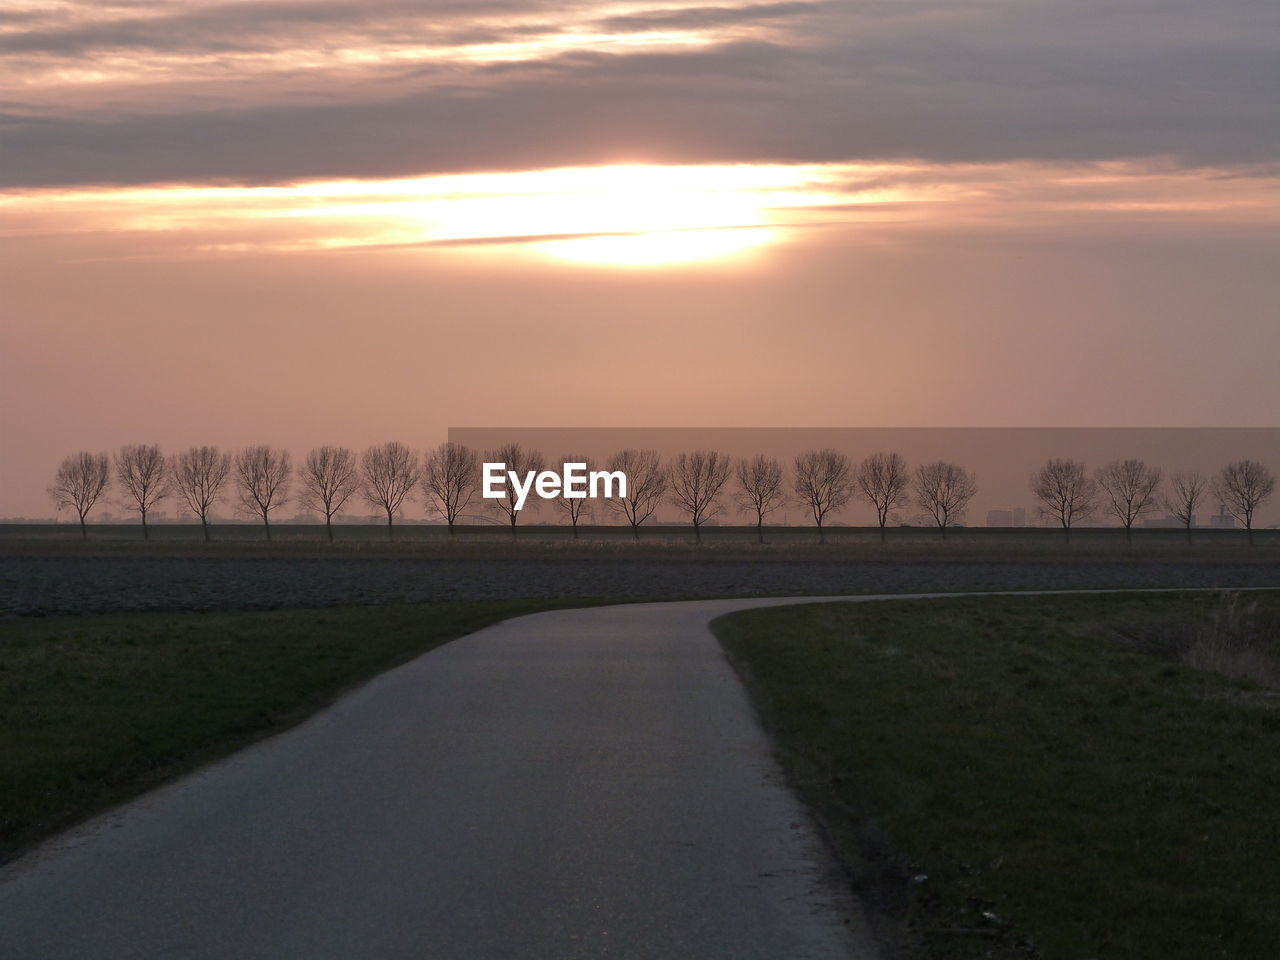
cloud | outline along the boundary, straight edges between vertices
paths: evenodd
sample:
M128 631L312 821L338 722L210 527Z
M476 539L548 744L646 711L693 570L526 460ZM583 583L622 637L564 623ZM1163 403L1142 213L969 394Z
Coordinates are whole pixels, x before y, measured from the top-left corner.
M1276 227L1280 209L1268 201L1280 183L1275 171L1223 178L1215 169L1188 170L1168 164L1113 163L1092 164L894 164L603 166L520 172L415 177L396 180L348 180L261 187L138 187L39 191L6 199L3 238L23 246L61 236L94 246L96 258L173 257L234 252L305 252L525 244L649 235L659 254L664 241L701 232L757 245L794 241L802 232L855 224L865 231L898 225L897 234L979 223L988 229L1069 229L1084 222L1207 226L1228 223L1241 228ZM726 237L739 230L752 236Z
M120 78L18 86L0 120L0 188L83 183L262 182L573 165L629 159L671 162L807 162L915 158L932 162L1069 161L1165 156L1189 165L1231 166L1273 162L1280 153L1280 7L1251 0L1228 0L1211 6L1189 0L1088 0L1068 6L1043 0L848 4L664 5L610 14L608 5L511 6L486 2L429 7L399 3L247 3L10 31L0 41L52 69L71 69L81 52L108 42L145 47L155 55L119 64ZM182 61L194 47L215 63ZM326 43L348 52L324 61ZM499 44L478 53L466 44ZM237 55L217 58L227 43ZM105 56L93 69L110 73Z
M815 2L793 2L763 3L744 6L707 6L653 10L632 14L603 18L596 23L607 31L626 31L718 26L794 17L814 13L828 7L826 0Z
M180 4L177 8L141 3L127 8L129 15L105 19L89 8L86 14L41 22L37 14L25 11L10 15L16 22L36 24L36 28L0 34L0 52L78 55L135 47L159 52L257 50L287 45L319 35L391 35L410 30L420 35L435 32L435 24L473 19L478 12L490 15L537 11L542 4L487 0L482 4L461 2L433 2L429 7L405 0L369 0L365 2L246 2L214 5Z

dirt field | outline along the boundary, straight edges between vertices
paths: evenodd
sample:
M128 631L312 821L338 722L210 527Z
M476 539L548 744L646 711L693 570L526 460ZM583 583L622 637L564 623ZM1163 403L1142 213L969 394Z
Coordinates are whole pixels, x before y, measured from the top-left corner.
M388 544L368 528L344 528L342 541L332 546L317 539L316 528L280 528L275 542L262 542L260 528L221 527L213 544L194 539L189 528L169 528L163 537L143 544L134 528L93 528L86 543L66 528L0 528L0 617L138 610L239 610L470 600L587 598L654 599L963 590L1240 586L1280 586L1280 543L1267 536L1251 549L1242 537L1204 536L1191 548L1173 531L1144 531L1129 548L1117 530L1080 531L1069 546L1047 531L954 530L945 542L928 530L895 530L889 544L879 545L874 531L842 527L825 546L815 543L812 529L771 530L765 547L752 543L752 530L717 528L699 548L684 530L658 527L637 544L620 529L593 532L576 544L563 529L529 527L514 544L502 530L469 531L450 543L441 528L407 527L401 541Z

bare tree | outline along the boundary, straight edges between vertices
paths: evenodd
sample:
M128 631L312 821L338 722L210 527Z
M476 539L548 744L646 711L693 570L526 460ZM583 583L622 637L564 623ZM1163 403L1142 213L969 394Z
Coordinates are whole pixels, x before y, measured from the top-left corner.
M1097 494L1097 483L1087 476L1085 465L1081 462L1062 458L1052 458L1032 476L1030 484L1032 491L1041 502L1041 512L1058 520L1065 532L1066 542L1070 542L1071 529L1075 522L1089 516L1093 511Z
M364 453L361 460L363 496L368 503L385 511L387 519L388 539L393 539L393 519L404 503L412 499L413 490L418 485L421 471L417 454L404 444L393 441L370 447Z
M1262 463L1246 459L1233 462L1224 467L1214 479L1212 485L1213 492L1228 512L1244 525L1248 533L1249 543L1253 544L1253 517L1257 507L1271 496L1275 489L1276 481L1274 474Z
M348 501L360 488L360 477L354 452L348 448L325 445L311 450L307 455L301 474L302 492L299 496L299 503L303 508L318 510L324 514L327 534L329 542L334 542L332 519L340 513Z
M651 517L665 496L667 489L667 478L657 451L650 449L626 449L614 454L605 468L609 471L621 471L627 476L627 496L607 500L608 507L623 516L631 526L634 538L639 540L639 526Z
M479 460L476 452L465 446L454 442L444 442L427 455L422 480L423 490L429 501L434 503L446 522L449 535L454 536L456 520L473 498L479 482Z
M1170 491L1167 495L1164 502L1171 515L1181 521L1185 527L1188 544L1192 543L1192 528L1195 522L1197 507L1203 502L1207 487L1207 483L1198 472L1175 472L1170 479Z
M149 539L147 520L148 513L154 505L168 496L172 491L167 461L158 446L153 444L130 444L122 447L114 459L115 471L120 484L133 501L139 513L145 540Z
M764 544L763 526L767 516L782 506L785 500L783 485L783 472L780 462L776 459L761 454L752 458L739 460L736 467L737 491L736 499L740 509L755 513L758 543Z
M905 459L900 454L893 452L881 452L865 458L858 467L856 479L861 496L875 508L882 544L886 539L886 525L890 511L906 502L910 477Z
M506 465L506 470L515 473L522 478L530 472L537 473L543 470L545 466L543 455L535 450L527 450L517 443L509 443L494 451L485 452L484 462L500 462ZM504 488L505 492L502 497L493 501L496 508L508 521L512 538L517 536L517 522L522 510L538 503L537 499L526 499L522 507L518 507L519 496L513 484L507 483Z
M933 518L945 539L948 526L963 517L969 503L978 490L974 475L956 464L943 461L936 461L918 466L914 479L914 501Z
M810 510L818 529L820 542L825 543L824 522L828 515L844 507L852 496L853 488L852 470L848 458L834 449L829 448L821 450L801 452L795 459L794 489L797 499Z
M200 519L205 540L210 540L208 517L211 508L221 496L221 490L232 468L230 454L219 451L217 447L201 446L177 455L171 461L170 472L179 495L186 504Z
M668 485L672 502L688 514L694 529L696 542L701 544L701 526L721 511L723 491L729 477L731 466L730 457L715 451L700 450L689 453L679 453L668 466Z
M586 497L568 497L562 489L560 496L553 501L555 508L562 513L571 524L573 539L579 539L579 524L582 519L591 514L592 508L590 499ZM593 460L583 455L565 455L560 460L561 464L578 463L585 464L585 468L588 474L595 469Z
M58 510L69 506L77 512L83 538L87 539L86 517L110 483L110 468L107 453L95 454L85 451L64 458L56 473L54 483L47 489Z
M1131 458L1111 461L1098 470L1096 480L1099 487L1106 495L1108 507L1125 528L1127 543L1132 541L1131 529L1134 522L1155 507L1158 501L1162 474L1158 468L1148 465L1142 459Z
M235 482L241 506L248 514L260 516L264 524L266 539L271 540L269 513L287 502L289 485L292 469L290 456L287 450L266 445L253 445L237 453L234 459Z

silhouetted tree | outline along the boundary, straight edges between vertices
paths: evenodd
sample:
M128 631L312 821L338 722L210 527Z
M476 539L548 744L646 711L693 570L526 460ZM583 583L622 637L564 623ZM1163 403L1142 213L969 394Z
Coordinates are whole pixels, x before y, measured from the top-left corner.
M312 449L308 454L301 472L302 492L299 497L300 506L322 512L325 518L326 530L329 542L334 542L332 519L342 511L346 503L360 488L360 477L354 452L348 448L328 445Z
M287 450L266 445L253 445L237 453L234 459L235 480L241 506L247 513L260 516L264 524L266 539L271 540L270 512L287 502L292 460Z
M1250 544L1254 544L1253 519L1256 509L1272 495L1276 485L1275 477L1265 465L1257 461L1245 459L1233 462L1224 467L1214 479L1212 486L1214 495L1221 501L1227 511L1245 526Z
M501 462L506 464L505 470L515 472L522 480L531 471L536 474L545 468L545 462L542 454L535 450L527 450L517 443L509 443L494 451L485 452L484 462ZM536 510L539 500L532 487L521 509L517 509L518 495L512 483L508 482L504 488L504 497L492 501L497 509L508 521L512 538L517 536L517 521L523 510L532 508Z
M626 449L614 454L608 463L606 470L623 472L627 478L627 495L606 500L608 507L623 516L630 525L635 539L639 540L639 526L651 517L665 496L667 489L667 478L657 451L650 449Z
M731 462L727 456L715 451L698 450L691 453L679 453L668 466L668 485L672 502L689 516L695 532L695 541L701 544L701 526L720 512L724 487L729 477Z
M1053 457L1032 476L1030 485L1032 491L1041 502L1041 512L1058 520L1064 530L1066 541L1070 542L1071 529L1075 522L1089 516L1094 509L1097 492L1097 483L1087 476L1085 465L1078 461Z
M221 490L231 470L231 457L214 446L201 446L177 455L172 459L170 472L180 497L200 520L205 540L210 541L208 517L211 508L221 496Z
M767 516L779 508L785 501L783 470L778 459L761 454L752 458L739 460L736 467L737 491L736 501L742 510L755 513L758 543L764 544L763 525Z
M85 451L64 458L56 473L54 483L47 489L58 510L69 506L77 512L83 538L87 539L86 517L108 486L110 481L109 459L106 453L95 454Z
M1165 504L1171 515L1178 519L1184 525L1188 544L1192 543L1192 528L1195 522L1197 507L1203 502L1207 487L1207 483L1198 472L1175 472L1170 479L1170 489L1165 499Z
M393 518L406 501L411 501L414 488L418 485L421 472L417 454L404 444L393 441L380 445L369 447L361 457L363 497L370 504L386 512L389 541L393 538Z
M852 471L848 458L834 449L827 448L822 450L812 450L801 453L795 458L794 489L798 501L809 509L817 527L821 543L825 543L824 522L828 515L841 509L848 503L853 491Z
M591 499L587 497L568 497L562 489L560 496L553 501L556 509L562 513L570 523L572 528L572 534L575 540L579 537L579 523L582 518L592 513ZM560 459L560 464L581 463L586 465L586 470L588 474L595 469L592 459L581 455L565 455Z
M862 497L873 506L876 512L882 544L886 539L885 529L890 511L905 502L910 477L905 459L900 454L893 452L881 452L865 458L859 465L856 477L857 484Z
M956 520L962 518L977 489L976 478L957 464L940 460L918 466L914 479L914 501L932 517L945 539L948 526Z
M120 484L134 503L139 512L145 540L149 539L147 519L149 512L154 505L168 496L172 491L167 461L158 446L153 444L132 444L122 447L114 459L115 471Z
M429 502L433 502L446 522L449 535L454 536L456 520L473 498L480 480L478 455L465 445L445 441L427 455L423 474L422 485Z
M1139 458L1111 461L1098 470L1096 480L1099 487L1105 494L1107 506L1125 528L1127 542L1131 542L1131 529L1134 522L1157 504L1162 476L1158 468L1150 466Z

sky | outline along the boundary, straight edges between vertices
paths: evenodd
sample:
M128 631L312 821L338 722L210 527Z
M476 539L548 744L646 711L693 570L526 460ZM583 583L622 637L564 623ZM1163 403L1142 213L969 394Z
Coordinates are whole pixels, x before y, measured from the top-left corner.
M330 0L3 2L0 23L0 516L50 516L45 489L64 454L136 443L288 446L298 456L319 443L436 445L451 426L1277 426L1280 399L1280 7L1271 0L911 0L751 3Z

